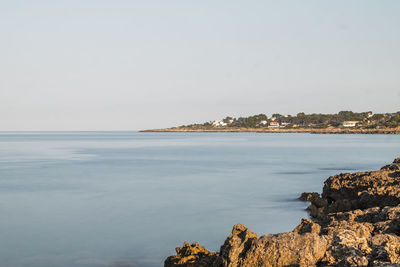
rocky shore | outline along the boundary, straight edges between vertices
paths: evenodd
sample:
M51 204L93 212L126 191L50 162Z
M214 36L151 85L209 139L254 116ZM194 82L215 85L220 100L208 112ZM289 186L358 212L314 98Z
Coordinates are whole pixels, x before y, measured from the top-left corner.
M210 267L269 266L400 266L400 158L396 158L393 163L383 167L377 171L372 171L341 174L329 177L324 184L322 195L315 193L304 193L300 196L300 200L312 202L308 208L312 219L302 219L301 223L291 232L276 234L270 234L259 237L244 225L238 224L233 227L232 234L227 237L219 252L211 252L197 243L190 244L185 242L182 248L176 248L177 254L166 259L164 266L201 267L212 266Z
M322 129L314 128L298 128L294 129L274 128L239 128L227 127L196 129L198 128L177 127L173 128L157 129L147 130L143 130L139 132L184 132L188 133L211 132L245 132L268 133L300 133L323 134L400 134L400 129L391 129L387 128L379 129L362 129L340 128L326 128Z

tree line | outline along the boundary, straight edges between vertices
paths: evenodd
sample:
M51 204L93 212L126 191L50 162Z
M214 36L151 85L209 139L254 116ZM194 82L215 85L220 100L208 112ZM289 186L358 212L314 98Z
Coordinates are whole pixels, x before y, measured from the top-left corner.
M299 127L306 128L308 127L313 128L342 127L344 122L349 121L357 122L357 127L366 128L375 128L384 127L395 128L400 126L400 111L395 113L386 113L374 114L370 111L366 112L341 111L335 114L319 114L315 113L311 114L307 114L303 112L298 113L295 115L284 115L276 113L269 117L265 114L260 114L247 117L241 117L237 118L228 116L220 121L216 121L220 124L216 124L214 120L203 124L194 124L180 127L200 128L225 127L261 128L270 126L272 122L278 123L282 127L290 128Z

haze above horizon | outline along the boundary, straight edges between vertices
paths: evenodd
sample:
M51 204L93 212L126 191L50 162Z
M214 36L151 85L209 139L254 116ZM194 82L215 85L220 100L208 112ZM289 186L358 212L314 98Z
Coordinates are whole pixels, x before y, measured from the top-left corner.
M395 0L379 1L257 1L160 1L107 1L101 0L73 1L16 1L6 0L0 2L0 131L91 130L135 130L166 127L203 122L230 116L240 117L263 113L295 114L299 112L312 113L336 113L342 110L371 111L380 113L400 111L400 34L400 2Z

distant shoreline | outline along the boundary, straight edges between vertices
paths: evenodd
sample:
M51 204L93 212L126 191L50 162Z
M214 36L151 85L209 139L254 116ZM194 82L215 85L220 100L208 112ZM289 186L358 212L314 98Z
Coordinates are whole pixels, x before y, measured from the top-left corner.
M184 127L177 127L175 128L153 129L138 131L141 132L177 132L196 133L207 132L223 132L227 133L232 132L244 132L267 133L299 133L322 134L400 134L400 129L392 129L388 128L378 129L354 129L332 128L327 128L323 129L313 128L287 129L276 129L254 128L231 128L209 129L192 129Z

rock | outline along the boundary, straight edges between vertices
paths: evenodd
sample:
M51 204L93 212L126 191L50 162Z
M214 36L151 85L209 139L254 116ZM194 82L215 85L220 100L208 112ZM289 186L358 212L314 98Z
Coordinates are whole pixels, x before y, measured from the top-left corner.
M321 198L320 194L315 192L311 193L309 193L303 192L299 198L299 200L305 201L309 201L312 203L311 204L307 209L310 213L311 216L315 218L322 218L325 214L326 208L328 204L327 200Z
M219 260L216 266L238 266L239 262L241 262L247 253L250 248L254 246L257 241L257 235L241 224L238 224L233 227L231 236L229 236L221 247Z
M321 197L319 193L314 192L312 193L302 193L302 194L299 198L299 200L305 201L309 201L317 208L322 208L327 206L328 204L328 203L325 199L321 198Z
M178 266L243 267L254 266L263 267L286 266L400 266L400 157L391 164L387 165L376 171L341 174L330 177L325 181L322 196L317 193L303 193L299 199L312 202L308 209L313 219L302 219L301 223L291 232L266 235L259 237L243 225L237 224L222 246L219 253L212 253L196 243L191 244L185 243L183 247L176 249L178 255L168 257L164 266Z
M273 234L265 235L257 239L257 235L253 233L247 228L242 225L235 225L231 234L225 242L220 251L220 257L214 266L240 267L249 266L289 266L298 264L306 266L313 266L319 259L323 257L328 244L326 239L311 231L316 230L312 225L312 222L305 221L303 227L299 227L299 231L274 235Z
M244 264L239 266L292 266L296 265L305 266L314 266L323 257L328 246L328 241L326 238L314 233L307 233L301 234L294 232L285 233L276 235L266 235L261 237L256 248L252 249L248 256L246 257L248 265ZM254 262L254 258L259 260L255 261ZM257 265L252 263L257 263Z
M183 248L177 247L176 249L177 255L173 256L170 256L165 260L164 265L166 267L172 266L193 267L207 267L213 265L211 264L217 260L218 254L216 253L209 252L205 247L201 246L196 242L192 244L187 243L189 242L184 242Z
M372 207L376 207L395 206L400 204L400 158L396 158L393 163L384 167L377 171L360 172L352 174L348 173L336 175L329 178L325 181L322 196L329 203L325 213L354 210L355 209L364 209Z
M294 232L301 234L308 233L312 233L319 234L321 230L321 226L313 221L308 219L304 219L303 217L301 224L296 227L293 231Z
M319 193L315 192L310 193L306 192L303 192L299 198L299 200L304 201L311 201L311 199L315 197L319 197L320 196Z

